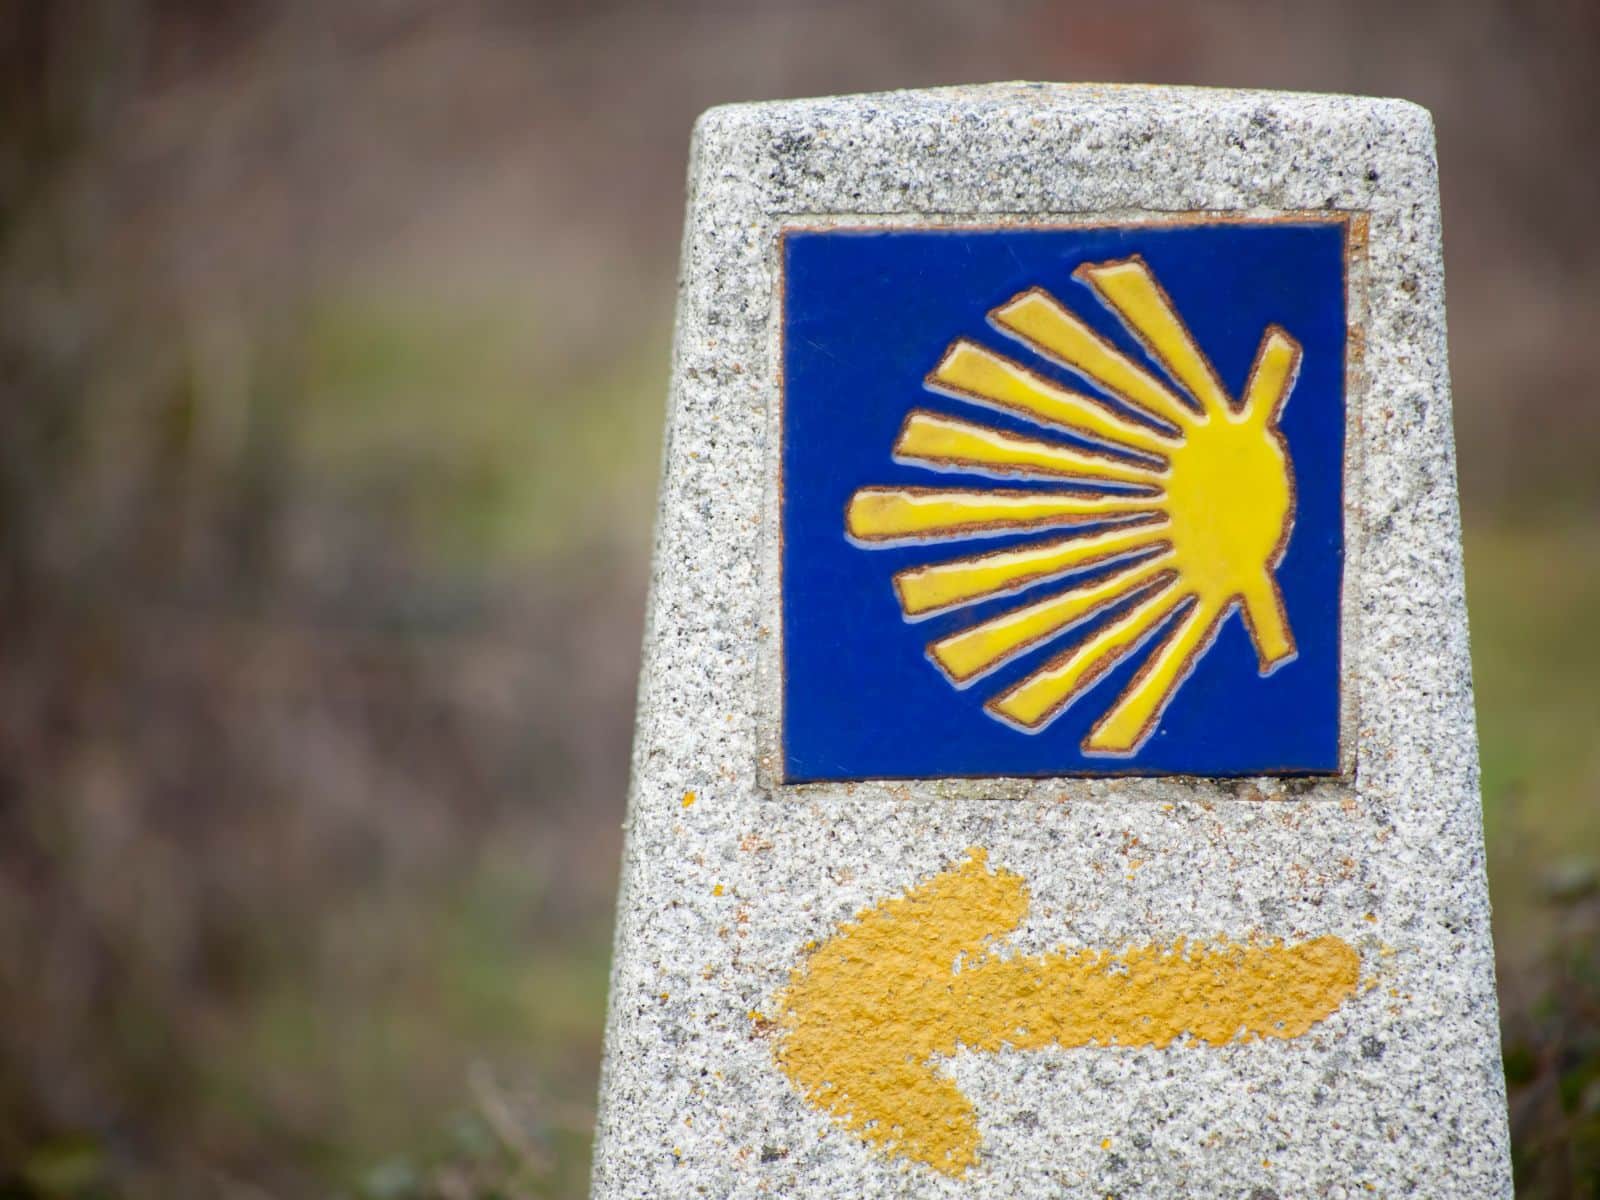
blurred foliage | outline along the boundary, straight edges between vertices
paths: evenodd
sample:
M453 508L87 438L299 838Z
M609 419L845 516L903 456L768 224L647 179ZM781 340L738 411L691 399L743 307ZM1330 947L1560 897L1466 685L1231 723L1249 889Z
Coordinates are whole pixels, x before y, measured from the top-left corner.
M1600 611L1600 524L1583 520L1534 524L1469 520L1466 562L1487 829L1492 858L1508 867L1519 862L1525 867L1494 893L1497 912L1520 919L1541 894L1542 869L1571 855L1600 854L1600 743L1593 735L1600 727L1600 637L1589 631L1595 613Z
M130 235L110 199L132 185L101 148L117 144L142 56L166 38L210 37L206 6L84 3L4 11L0 119L0 609L5 615L0 701L0 1135L0 1194L17 1197L343 1195L354 1197L569 1196L583 1191L608 954L610 895L634 653L642 581L640 513L654 485L658 400L637 381L660 373L662 338L648 335L621 358L554 343L516 303L452 303L367 282L331 289L288 252L243 295L236 277L215 305L124 269Z
M666 330L688 123L718 100L1021 76L1250 83L1413 95L1439 117L1486 809L1519 1185L1528 1196L1595 1195L1600 729L1600 544L1595 315L1600 168L1572 148L1593 144L1600 107L1593 61L1600 9L1557 0L1269 5L962 3L683 5L452 0L24 0L0 7L0 947L0 1199L347 1197L351 1200L580 1196L585 1183L666 356Z
M1600 527L1584 525L1481 527L1467 542L1467 562L1492 898L1494 902L1505 1062L1518 1193L1525 1197L1584 1197L1600 1195L1600 821L1600 746L1593 735L1600 726L1600 639L1591 631L1592 614L1600 610Z
M1588 894L1577 903L1571 894L1552 897L1563 906L1558 932L1539 967L1540 993L1533 1005L1507 1004L1504 1017L1504 1059L1510 1096L1515 1172L1519 1194L1526 1196L1581 1197L1600 1195L1600 902L1594 894L1594 872L1588 869Z

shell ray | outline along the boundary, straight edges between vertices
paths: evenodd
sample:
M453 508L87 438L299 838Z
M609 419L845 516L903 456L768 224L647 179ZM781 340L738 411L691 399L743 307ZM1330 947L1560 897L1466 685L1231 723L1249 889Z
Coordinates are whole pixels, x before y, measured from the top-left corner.
M1162 458L1175 440L1171 434L1126 417L1101 400L1066 389L1006 357L964 339L955 341L925 382L929 389L998 408L1034 423L1052 427L1119 449Z
M980 553L898 569L891 579L903 616L911 622L1028 591L1030 599L935 637L924 650L949 685L962 689L1054 642L1066 647L1008 684L983 705L988 714L1023 733L1039 733L1122 663L1142 655L1136 670L1090 725L1079 746L1084 756L1129 757L1139 754L1227 620L1238 609L1264 676L1295 660L1297 650L1276 572L1294 529L1295 476L1278 420L1299 375L1301 345L1277 324L1266 327L1242 394L1235 403L1146 261L1135 257L1081 265L1074 273L1136 339L1162 375L1119 349L1041 287L1022 292L989 313L995 328L1098 388L1109 400L1076 392L970 339L956 338L923 383L930 390L999 411L1041 429L1039 437L919 407L908 414L891 449L894 462L921 470L1065 484L1066 488L862 486L845 503L845 535L863 549L956 542L1020 533L1057 532Z
M862 545L882 545L932 541L1064 526L1124 521L1158 511L1159 499L1150 496L1037 490L1025 491L870 487L857 490L846 508L846 528L850 536Z
M1160 528L1165 518L1155 513L1109 530L1071 534L1064 537L900 571L893 578L905 614L912 618L1020 591L1035 584L1163 545Z
M1041 478L1097 484L1113 483L1153 490L1160 489L1164 477L1157 467L1093 449L1081 448L1010 433L994 427L917 409L908 415L894 446L893 455L897 462L939 470L969 472L1019 478Z
M1030 732L1044 727L1116 665L1139 648L1184 603L1193 604L1193 595L1174 589L1164 589L1145 598L1116 619L1101 626L1093 634L989 702L986 708L994 715Z
M1014 298L992 312L991 321L1004 332L1026 343L1037 352L1088 379L1122 401L1179 431L1193 424L1197 416L1193 409L1149 372L1095 332L1051 295L1037 287Z
M1007 612L937 640L928 646L929 656L956 686L964 687L1019 656L1118 603L1147 590L1169 586L1176 577L1168 554L1160 553L1122 565L1109 575L1079 583L1064 591Z
M1096 723L1085 742L1086 747L1106 753L1124 755L1134 753L1152 733L1163 711L1215 638L1224 615L1213 605L1202 600L1189 608L1144 663L1108 711Z

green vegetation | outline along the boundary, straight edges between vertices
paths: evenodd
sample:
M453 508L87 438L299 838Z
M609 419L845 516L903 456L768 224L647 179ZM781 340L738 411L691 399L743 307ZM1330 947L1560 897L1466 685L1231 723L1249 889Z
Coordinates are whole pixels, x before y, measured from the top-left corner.
M1600 824L1594 820L1600 789L1600 636L1593 631L1594 615L1600 612L1600 528L1588 520L1530 528L1469 524L1466 563L1487 828L1493 861L1509 866L1512 859L1524 864L1524 870L1497 880L1497 908L1524 903L1533 879L1525 864L1560 862L1564 857L1600 854Z
M567 354L540 338L514 299L467 310L354 297L317 306L307 318L303 363L304 413L297 426L305 464L315 476L400 499L393 514L405 524L404 537L423 552L443 557L433 569L473 572L535 564L600 543L638 551L653 508L666 358L665 338L629 345L627 356Z
M671 21L639 20L635 7L357 3L86 0L0 9L0 1044L0 1200L507 1200L585 1194L639 633L667 363L665 329L687 131L695 110L721 99L1016 75L1240 81L1230 46L1277 71L1257 83L1415 95L1439 114L1446 210L1484 792L1519 1195L1547 1199L1600 1194L1600 531L1596 522L1591 172L1574 169L1596 81L1583 5L1331 5L1307 31L1235 4L1206 8L1217 37L1152 40L1139 7L1095 25L993 5L962 38L909 3L894 21L841 6L825 36L796 37L767 6L692 6Z
M1600 821L1600 641L1592 622L1600 607L1600 532L1591 521L1518 528L1468 523L1467 563L1491 895L1494 904L1504 1047L1519 1195L1550 1198L1600 1195Z

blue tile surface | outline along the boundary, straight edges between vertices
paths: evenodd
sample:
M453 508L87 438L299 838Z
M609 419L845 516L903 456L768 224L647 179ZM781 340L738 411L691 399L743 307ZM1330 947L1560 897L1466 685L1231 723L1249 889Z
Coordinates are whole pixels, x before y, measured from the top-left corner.
M1047 229L790 231L784 241L782 513L783 743L785 777L791 781L949 777L1156 774L1223 776L1331 773L1339 766L1339 684L1346 331L1343 222L1306 220ZM1089 755L1080 746L1089 728L1139 669L1144 653L1127 658L1040 732L1026 733L987 714L984 701L1062 652L1062 640L1040 645L969 688L954 688L925 655L929 641L1047 593L1050 584L914 622L903 617L890 579L897 570L970 553L971 545L863 547L845 537L844 512L854 491L870 485L953 486L994 482L894 462L891 450L906 414L919 407L1039 438L1039 426L927 390L923 380L953 340L965 335L1076 391L1093 391L1083 380L1000 335L987 321L988 311L1030 287L1044 287L1124 351L1148 363L1135 340L1072 274L1076 267L1136 254L1145 258L1232 396L1241 392L1266 326L1281 324L1303 347L1301 370L1280 422L1294 467L1297 517L1277 576L1298 650L1296 659L1264 678L1240 615L1232 614L1136 754L1116 759ZM983 550L1038 540L1036 532L985 539Z

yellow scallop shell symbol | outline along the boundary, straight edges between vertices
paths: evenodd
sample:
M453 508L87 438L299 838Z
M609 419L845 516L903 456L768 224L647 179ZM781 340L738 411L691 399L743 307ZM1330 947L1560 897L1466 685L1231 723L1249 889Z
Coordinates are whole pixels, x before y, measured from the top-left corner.
M1035 647L1078 630L1066 649L985 703L988 713L1027 733L1042 729L1121 661L1160 639L1081 744L1086 755L1127 756L1136 753L1234 609L1241 611L1265 675L1294 659L1295 646L1275 574L1292 532L1295 500L1292 463L1277 423L1297 377L1301 346L1275 324L1264 331L1243 395L1234 401L1144 260L1137 257L1082 266L1074 273L1138 340L1161 375L1115 348L1052 295L1037 288L1018 295L989 314L995 328L1093 385L1103 396L1077 393L969 339L954 341L926 381L929 390L1024 419L1041 432L1026 436L966 418L920 409L909 413L894 446L894 460L934 471L1063 483L1056 489L984 487L865 487L854 493L845 512L848 537L863 547L967 540L1032 530L1049 531L1038 540L901 570L892 580L905 617L914 620L1060 581L1048 594L931 642L927 655L955 687L965 687Z

